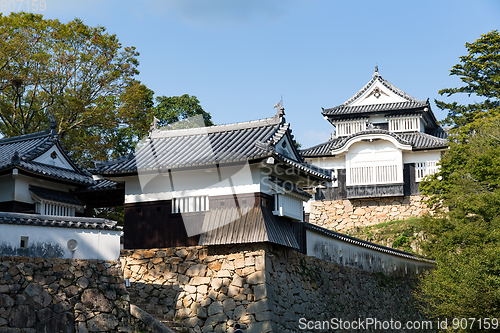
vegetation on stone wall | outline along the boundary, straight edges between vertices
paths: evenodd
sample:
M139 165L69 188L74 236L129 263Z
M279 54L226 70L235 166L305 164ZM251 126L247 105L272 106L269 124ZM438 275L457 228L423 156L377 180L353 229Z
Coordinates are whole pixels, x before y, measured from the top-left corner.
M363 227L358 227L345 231L348 235L368 241L378 244L417 254L421 254L420 244L424 239L424 235L418 222L417 218L413 217L406 220L400 220L390 221Z

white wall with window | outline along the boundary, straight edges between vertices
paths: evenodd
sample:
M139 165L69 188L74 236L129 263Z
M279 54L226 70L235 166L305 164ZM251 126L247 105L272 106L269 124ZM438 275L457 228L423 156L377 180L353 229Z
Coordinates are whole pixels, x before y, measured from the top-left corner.
M439 161L426 161L424 162L419 162L415 163L415 181L417 182L421 182L426 176L434 174L438 172L439 171L439 167L438 165Z
M440 160L442 152L440 151L419 151L415 152L405 152L403 155L403 161L406 165L411 163L415 164L415 182L421 182L425 176L433 174L439 171L439 166L437 165Z
M407 117L396 117L388 119L388 126L390 132L405 132L420 131L424 129L421 126L421 116L409 116Z
M346 182L347 186L361 185L384 184L403 183L403 165L402 152L389 141L381 140L374 142L358 142L353 144L346 155Z
M336 131L336 136L338 137L347 136L363 131L367 130L366 129L368 118L364 119L361 119L345 121L340 121L335 123Z
M191 196L193 197L172 198L172 213L187 213L192 212L209 211L209 196Z

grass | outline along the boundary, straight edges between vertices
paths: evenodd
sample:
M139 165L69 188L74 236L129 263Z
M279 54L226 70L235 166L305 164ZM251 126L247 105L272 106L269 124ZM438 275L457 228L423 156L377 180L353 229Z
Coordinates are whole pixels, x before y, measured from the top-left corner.
M419 254L420 252L419 244L424 236L419 227L418 222L418 218L413 217L406 220L399 220L384 222L379 224L351 229L346 232L348 235L368 241L413 253Z

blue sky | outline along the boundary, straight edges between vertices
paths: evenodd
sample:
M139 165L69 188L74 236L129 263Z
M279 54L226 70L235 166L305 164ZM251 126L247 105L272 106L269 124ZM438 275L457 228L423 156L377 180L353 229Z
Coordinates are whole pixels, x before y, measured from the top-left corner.
M438 95L439 89L460 85L459 78L448 76L450 68L459 61L459 56L466 54L465 43L474 41L483 34L500 27L500 0L450 1L429 0L410 1L256 0L162 0L136 1L86 0L45 0L46 10L37 12L48 18L56 18L65 22L77 17L89 25L106 27L108 32L116 34L124 46L135 46L140 53L139 79L158 95L170 96L188 94L197 96L205 110L211 113L214 123L221 124L271 117L276 111L273 107L283 95L286 117L298 142L305 148L327 140L333 128L321 115L321 107L332 107L343 103L371 79L376 63L382 76L397 87L418 99L444 99ZM444 118L447 114L433 107L438 120Z

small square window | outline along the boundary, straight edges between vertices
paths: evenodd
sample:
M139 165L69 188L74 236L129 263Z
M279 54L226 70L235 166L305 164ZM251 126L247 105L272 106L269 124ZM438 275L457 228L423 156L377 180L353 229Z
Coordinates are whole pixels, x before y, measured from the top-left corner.
M21 236L21 238L20 247L25 249L28 248L28 243L29 237L27 236Z

